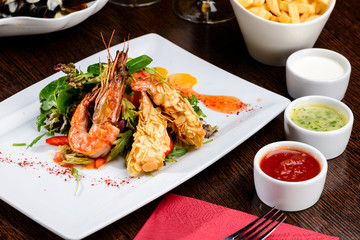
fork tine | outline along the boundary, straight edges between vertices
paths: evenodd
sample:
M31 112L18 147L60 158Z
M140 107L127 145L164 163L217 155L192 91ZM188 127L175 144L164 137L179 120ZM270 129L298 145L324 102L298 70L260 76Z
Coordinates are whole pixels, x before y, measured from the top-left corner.
M266 232L262 235L260 237L256 238L259 235L264 231L274 224L274 222L279 220L284 214L285 213L282 213L277 217L272 220L271 219L277 215L275 214L278 214L280 210L278 210L278 211L267 219L266 219L261 223L253 229L250 231L254 232L256 230L255 228L257 228L261 226L268 221L270 221L270 222L258 231L252 235L248 238L245 239L250 240L257 238L256 239L259 240L264 239L274 231L286 218L286 216L284 216L284 219L283 219L276 224ZM249 230L249 234L247 236L251 234Z
M284 222L287 217L285 215L284 218L280 221L274 226L261 236L258 238L258 240L262 240L269 236L280 224ZM283 215L282 213L281 216Z
M233 239L246 231L254 225L263 218L265 217L272 212L275 208L275 207L273 208L269 211L261 216L254 220L250 223L236 232L225 238L222 240L229 240Z
M278 210L270 216L267 219L267 215L271 213L272 213L273 210L272 210L266 214L260 223L252 228L252 229L247 232L239 237L238 238L236 237L233 239L240 239L238 240L244 239L253 234L249 239L253 239L271 225L276 219L273 220L262 228L263 229L257 230L261 227L269 220L270 220L279 213L280 210ZM252 233L256 232L255 233L255 234Z
M241 229L227 237L222 240L231 240L238 239L236 240L247 239L253 239L265 230L269 228L274 222L279 220L283 215L283 213L282 213L276 218L271 221L271 219L275 217L280 211L275 209L275 207L269 211L256 219ZM257 239L264 239L274 231L276 227L286 219L286 215L285 218L274 226L259 238ZM268 224L255 233L256 230L263 225L269 221L270 221ZM260 220L264 220L258 224L257 224ZM251 236L249 237L251 238L245 238L249 236L250 234ZM253 228L249 231L247 231L251 228ZM274 214L273 211L276 210ZM252 233L254 233L255 234L251 235ZM270 216L268 215L273 214Z

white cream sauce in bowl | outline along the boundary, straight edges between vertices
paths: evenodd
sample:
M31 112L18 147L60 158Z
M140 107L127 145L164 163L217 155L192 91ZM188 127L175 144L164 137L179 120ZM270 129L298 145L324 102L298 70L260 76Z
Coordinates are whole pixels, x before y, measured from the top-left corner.
M310 48L298 51L294 53L287 59L286 66L286 82L289 95L295 99L301 97L311 95L319 95L331 97L340 100L344 97L348 86L351 70L351 66L349 61L345 57L338 53L330 50L318 48Z

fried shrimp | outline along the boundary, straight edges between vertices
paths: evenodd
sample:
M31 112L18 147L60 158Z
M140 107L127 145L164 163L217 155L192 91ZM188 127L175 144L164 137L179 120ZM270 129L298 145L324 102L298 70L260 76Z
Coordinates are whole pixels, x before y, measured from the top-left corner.
M136 131L134 134L134 143L127 159L127 166L128 172L132 175L136 175L142 172L152 172L162 167L166 152L170 149L170 138L167 131L167 121L156 108L154 108L153 104L145 91L141 91L142 96L138 114L139 119Z
M147 91L150 95L152 99L155 104L161 107L162 113L168 116L169 125L173 130L176 134L177 139L181 142L186 145L192 145L198 148L201 147L205 136L205 132L202 126L202 122L199 117L195 112L187 99L183 98L174 88L170 86L166 83L154 83L150 81L138 80L134 80L131 86L134 91Z
M90 93L89 92L77 107L71 119L71 127L69 131L69 146L76 152L81 153L92 158L103 157L110 151L112 144L116 139L120 131L117 125L121 111L121 102L124 92L126 84L126 79L128 72L126 65L127 57L127 50L118 52L114 61L109 60L109 66L107 76L103 78L100 84ZM92 117L92 124L89 130L88 128L90 111L92 106L94 106L94 113Z

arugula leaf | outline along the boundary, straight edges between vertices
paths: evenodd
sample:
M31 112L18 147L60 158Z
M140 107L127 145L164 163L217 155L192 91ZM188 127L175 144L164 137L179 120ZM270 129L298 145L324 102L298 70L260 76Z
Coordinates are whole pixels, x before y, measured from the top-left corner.
M107 157L106 161L109 161L113 159L120 154L123 153L124 150L130 141L132 136L133 136L133 131L131 130L129 130L127 131L118 135L118 139L113 143L115 145L111 150L108 156Z
M146 55L142 55L140 56L130 60L126 63L126 65L129 69L129 74L131 74L137 72L141 70L150 64L153 60L152 58Z
M198 116L199 115L201 117L207 117L203 112L198 105L199 103L199 102L198 98L194 95L193 94L191 98L190 98L186 96L182 96L188 99L188 100L191 105Z
M43 137L46 136L44 135L51 136L55 134L53 133L56 129L53 130L48 132L46 132L37 137L29 144L27 148L31 147L36 143Z
M183 147L177 148L179 147L174 146L171 152L166 156L165 160L168 161L177 161L172 157L179 157L184 155L188 152L187 147Z
M122 119L124 119L127 123L128 126L131 130L136 131L137 121L136 111L136 107L128 100L125 98L122 99L123 114Z
M48 113L41 113L36 119L37 131L40 132L41 126L42 126L46 125L45 120L46 122L47 114Z
M77 183L77 187L75 192L75 196L76 196L78 191L80 180L78 170L76 168L72 167L71 170L71 171L73 175L76 179Z

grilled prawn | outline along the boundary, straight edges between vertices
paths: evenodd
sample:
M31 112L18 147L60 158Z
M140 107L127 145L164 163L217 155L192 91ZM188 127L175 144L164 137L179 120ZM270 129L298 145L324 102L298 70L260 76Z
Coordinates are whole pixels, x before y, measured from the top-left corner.
M161 114L158 109L154 108L154 107L146 92L142 91L141 94L142 95L138 115L139 119L136 131L134 134L134 143L127 159L127 166L128 172L132 175L136 175L142 172L151 172L157 170L163 166L163 162L165 158L165 154L170 148L170 138L167 131L167 121Z
M101 84L96 87L90 94L89 92L77 107L71 119L71 127L69 131L69 146L76 152L81 153L92 158L103 157L110 151L112 144L116 139L120 131L117 125L120 116L121 108L121 102L124 92L126 84L126 79L128 72L126 65L127 57L127 50L118 52L114 61L109 60L109 67L106 76L102 79ZM92 117L92 124L89 130L88 128L89 122L89 111L94 104L94 113Z
M175 131L177 139L181 142L186 145L192 145L196 147L201 147L205 136L205 132L202 126L202 122L199 117L195 112L187 99L185 99L172 87L165 83L158 82L154 84L154 81L138 80L134 79L131 86L134 91L147 91L150 95L152 99L155 104L161 107L162 113L168 115L169 126Z

